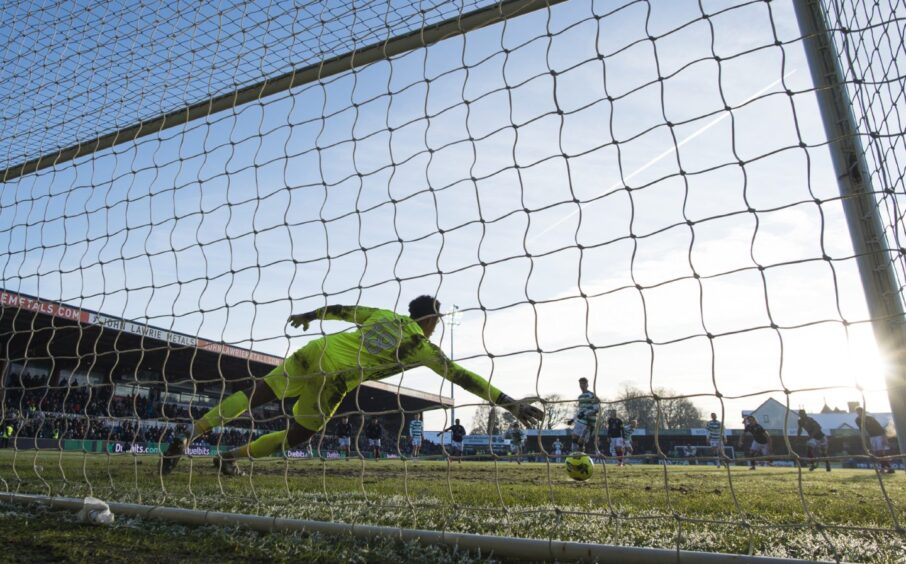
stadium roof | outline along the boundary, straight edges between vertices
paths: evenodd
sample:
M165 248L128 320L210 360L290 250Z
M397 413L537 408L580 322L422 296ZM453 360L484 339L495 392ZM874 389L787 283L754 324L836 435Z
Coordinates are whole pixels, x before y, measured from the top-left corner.
M118 375L129 374L128 381L167 384L191 383L219 391L225 382L231 388L244 388L254 379L265 375L283 360L279 357L116 317L58 302L0 289L0 361L30 364L49 368L52 372L68 370L100 375L116 380ZM356 403L365 411L422 410L453 406L452 398L382 382L365 382L355 394L350 394L339 408L340 412L357 410ZM142 371L154 372L155 378L149 382Z

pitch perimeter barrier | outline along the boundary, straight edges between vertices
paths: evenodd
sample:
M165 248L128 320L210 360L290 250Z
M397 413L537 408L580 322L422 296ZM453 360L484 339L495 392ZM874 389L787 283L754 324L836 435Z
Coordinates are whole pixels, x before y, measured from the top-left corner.
M10 449L14 448L19 451L26 450L39 450L72 452L95 453L148 455L158 456L168 448L169 443L156 443L98 440L58 439L22 437L9 440L9 445L1 445ZM186 453L190 456L213 456L229 450L234 447L226 446L193 445L188 447ZM291 450L274 456L290 458L309 458L314 456L306 450ZM331 451L325 451L324 458L340 458L339 452Z

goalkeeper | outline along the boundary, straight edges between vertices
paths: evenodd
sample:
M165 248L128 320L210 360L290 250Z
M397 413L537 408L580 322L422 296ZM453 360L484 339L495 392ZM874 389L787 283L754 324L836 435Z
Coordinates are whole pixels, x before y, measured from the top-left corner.
M314 320L341 320L356 324L357 331L332 334L310 342L298 350L263 378L264 385L257 381L247 390L234 393L193 423L186 435L176 438L170 445L161 462L161 474L169 474L194 438L225 425L245 412L266 403L287 398L297 398L287 430L266 434L245 445L215 458L214 463L226 476L242 474L235 462L240 459L265 457L281 449L285 450L306 441L323 428L347 394L365 381L384 379L417 366L426 366L445 378L480 397L506 409L526 425L534 425L543 418L543 412L526 400L516 401L500 391L483 378L449 360L439 348L429 341L439 319L440 304L434 297L422 295L409 302L409 317L386 310L356 306L329 306L310 312L290 316L288 323L305 331Z

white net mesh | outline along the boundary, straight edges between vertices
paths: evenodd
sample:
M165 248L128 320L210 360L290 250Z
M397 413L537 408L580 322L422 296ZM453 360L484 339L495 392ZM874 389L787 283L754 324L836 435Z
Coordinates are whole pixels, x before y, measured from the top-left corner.
M877 466L883 452L857 431L851 401L866 407L886 430L892 429L883 356L878 352L793 6L785 2L568 1L553 5L507 2L361 2L352 8L278 1L230 4L109 2L89 9L64 3L3 5L0 95L0 239L4 437L0 473L6 491L99 496L117 500L396 526L645 546L818 558L896 560L902 552L906 483ZM458 321L445 316L434 340L449 355L511 397L544 397L545 429L528 429L519 453L505 411L492 418L485 402L421 367L355 389L321 433L279 455L239 461L247 477L227 478L210 469L210 457L287 426L294 402L272 402L198 439L172 475L159 474L158 454L210 408L259 379L305 343L349 329L331 320L304 332L287 326L287 316L338 303L400 311L418 294L436 295L447 312L457 303ZM899 283L902 288L903 40L906 9L900 2L827 2L823 5L853 102ZM603 403L587 449L602 462L590 482L573 483L559 464L573 443L569 426L582 376ZM165 118L268 82L306 67L321 78L172 125ZM742 432L742 413L751 411L773 440L755 459L777 466L748 473L751 436ZM636 427L627 468L606 427L610 410ZM826 452L796 436L799 407L811 412L829 439ZM383 462L374 462L363 425L374 415L383 420ZM459 34L468 15L487 7L488 18L518 4L517 15ZM417 412L425 419L421 460L413 462L410 423ZM396 55L360 66L355 54L376 44ZM349 451L344 450L335 426L344 414L355 424ZM459 452L447 431L456 417L471 431ZM711 412L717 415L720 444L712 448L705 426ZM809 473L814 457L832 462L834 472ZM319 63L328 59L349 70L319 74ZM447 39L424 39L439 25Z

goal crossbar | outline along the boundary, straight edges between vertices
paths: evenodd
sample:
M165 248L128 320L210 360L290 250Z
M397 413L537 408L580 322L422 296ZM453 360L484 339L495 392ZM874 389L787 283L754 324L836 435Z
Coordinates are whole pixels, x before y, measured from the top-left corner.
M416 49L420 48L521 15L558 4L564 0L508 0L466 13L320 61L250 85L239 88L98 136L61 149L56 149L32 159L14 165L0 171L0 182L5 182L106 149L166 130L173 127L285 91L301 85L311 83Z

